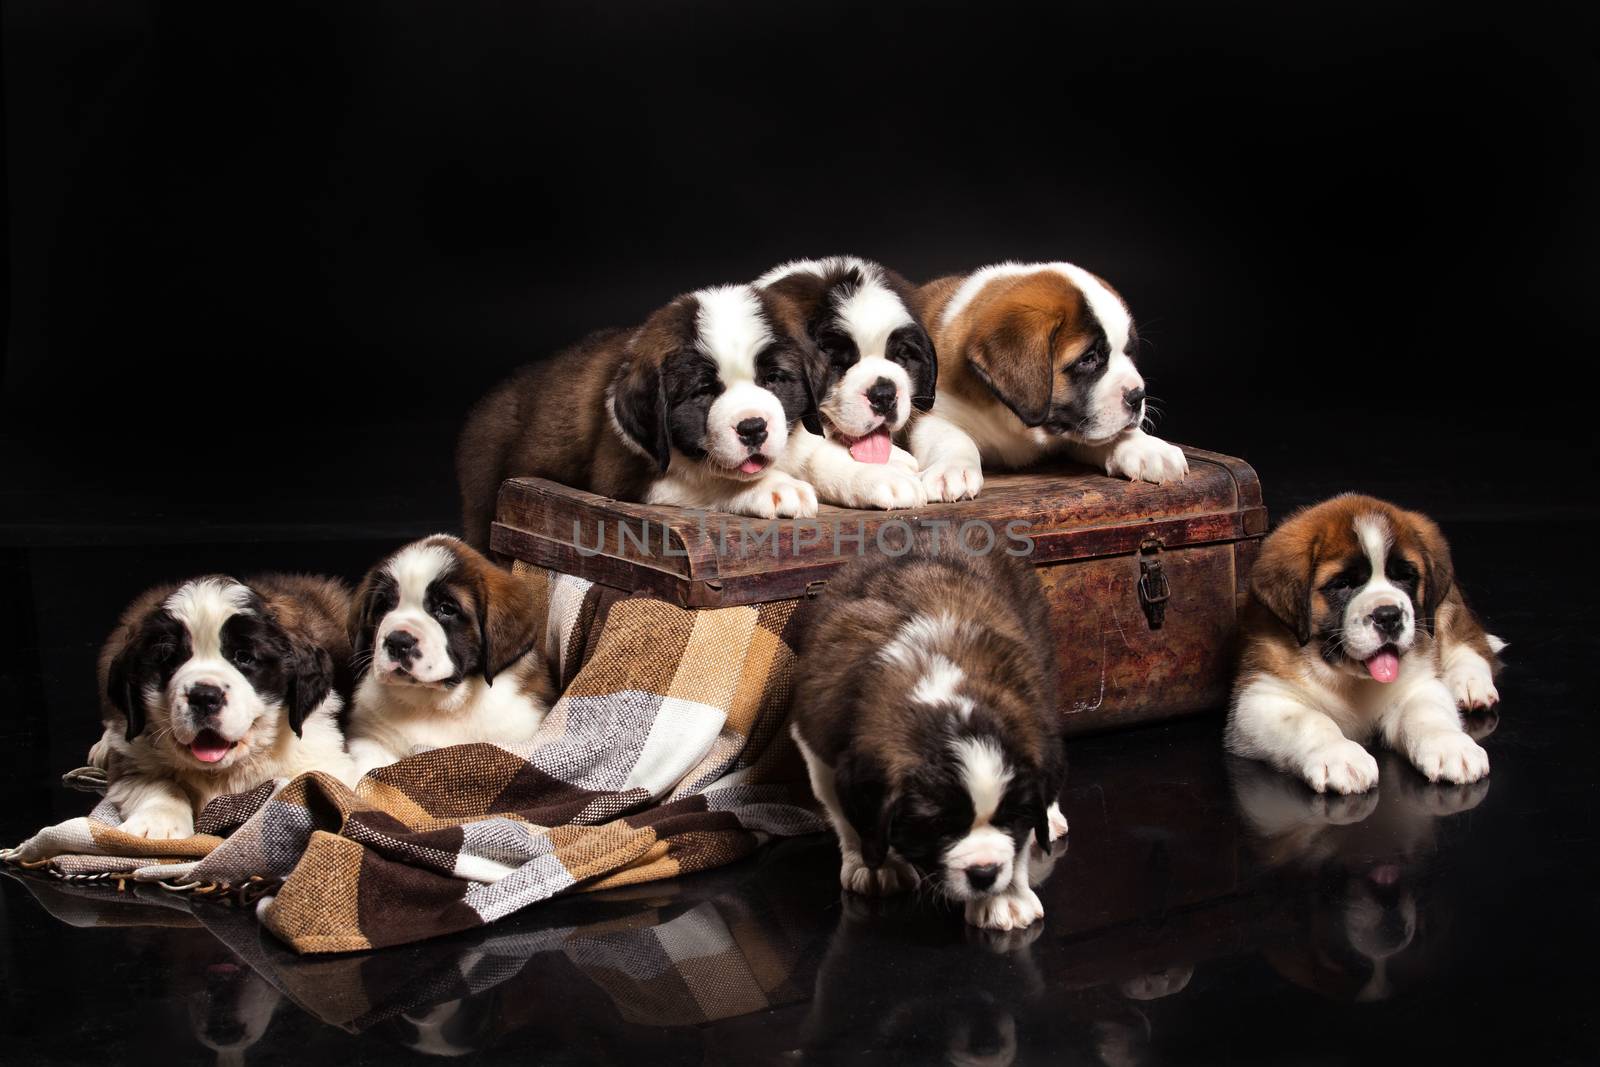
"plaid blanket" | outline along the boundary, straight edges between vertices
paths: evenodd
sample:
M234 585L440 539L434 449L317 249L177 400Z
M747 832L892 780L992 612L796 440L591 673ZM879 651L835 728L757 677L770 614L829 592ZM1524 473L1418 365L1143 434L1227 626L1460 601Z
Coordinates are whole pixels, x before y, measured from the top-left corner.
M719 866L747 855L767 838L820 831L825 825L812 806L802 766L785 726L794 660L791 629L797 601L693 612L653 599L628 597L570 576L543 571L550 653L563 694L534 739L523 745L466 744L422 753L370 774L354 790L319 772L214 800L200 815L193 838L156 842L122 833L120 812L105 800L87 816L45 828L4 858L67 879L147 883L253 899L260 922L299 953L343 952L404 943L476 927L559 894L637 884Z

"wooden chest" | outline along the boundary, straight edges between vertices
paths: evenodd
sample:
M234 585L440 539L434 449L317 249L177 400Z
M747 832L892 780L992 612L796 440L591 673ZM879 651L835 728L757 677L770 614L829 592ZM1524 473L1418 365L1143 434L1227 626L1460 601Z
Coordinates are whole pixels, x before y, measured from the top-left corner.
M978 500L891 512L822 508L817 520L767 520L619 502L538 479L510 479L502 487L490 546L501 560L518 560L690 607L720 607L815 596L837 568L860 552L901 552L915 531L961 540L968 551L1007 551L1028 556L1037 566L1049 600L1062 671L1060 709L1070 732L1083 732L1166 718L1221 706L1229 690L1233 634L1251 563L1268 526L1258 478L1243 460L1186 447L1191 472L1183 482L1166 486L1132 483L1068 464L1021 473L990 473Z

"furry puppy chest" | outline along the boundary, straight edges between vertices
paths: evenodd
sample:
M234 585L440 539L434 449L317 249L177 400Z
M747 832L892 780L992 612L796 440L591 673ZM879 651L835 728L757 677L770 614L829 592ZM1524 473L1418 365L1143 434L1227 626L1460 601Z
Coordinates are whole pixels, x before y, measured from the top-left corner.
M817 500L813 487L774 466L785 456L791 428L811 405L807 389L808 351L778 323L771 298L751 285L707 288L677 298L635 330L603 330L549 360L530 365L493 390L470 412L458 444L457 461L466 539L475 547L486 548L498 490L506 477L537 476L621 500L720 510L766 518L815 515Z
M912 286L884 267L852 256L784 263L759 279L757 285L776 299L784 325L815 350L818 364L807 380L817 412L793 432L783 468L812 484L823 501L845 507L884 508L919 506L927 502L913 456L893 444L894 435L906 425L913 412L932 409L937 377L937 359L931 339L909 308Z
M1120 296L1099 277L1070 263L1028 263L1004 263L928 283L917 292L918 312L928 324L943 360L944 377L932 413L915 419L908 436L931 500L953 500L976 495L982 484L982 467L1023 468L1059 449L1114 476L1160 483L1181 478L1188 470L1182 450L1143 432L1147 406L1144 381L1132 360L1137 338L1131 316Z
M512 744L531 739L547 712L555 689L546 656L543 607L531 582L500 568L453 536L437 535L406 546L371 571L357 591L350 621L358 676L347 732L350 752L360 773L401 760L419 750L473 742Z
M1493 680L1503 642L1483 630L1457 588L1449 547L1436 524L1424 516L1367 496L1340 496L1294 514L1265 540L1250 578L1251 601L1241 619L1243 655L1226 732L1227 747L1237 755L1264 760L1303 779L1319 792L1360 793L1377 783L1378 764L1361 743L1378 734L1431 780L1468 784L1489 773L1488 754L1464 731L1458 709L1484 709L1499 701Z
M350 653L344 622L349 603L349 589L336 581L305 576L266 575L244 582L216 575L152 589L132 602L98 657L106 733L91 751L90 761L107 769L109 798L121 809L124 831L156 839L191 836L195 815L216 796L248 790L268 780L321 770L353 783L354 777L337 721L344 700L334 679L343 675Z
M1027 842L1032 834L1047 853L1050 841L1067 830L1056 799L1065 777L1065 759L1056 723L1054 655L1045 605L1032 567L1011 556L932 552L924 546L900 559L880 557L855 562L830 581L806 625L791 729L807 764L812 785L840 840L843 888L868 895L904 891L927 876L951 899L963 902L968 923L988 928L1027 927L1044 913L1030 882Z

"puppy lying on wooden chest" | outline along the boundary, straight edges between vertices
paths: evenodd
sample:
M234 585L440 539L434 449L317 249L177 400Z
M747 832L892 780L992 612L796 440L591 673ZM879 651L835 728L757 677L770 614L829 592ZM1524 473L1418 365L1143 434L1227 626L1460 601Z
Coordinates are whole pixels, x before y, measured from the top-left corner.
M99 663L106 733L90 752L90 762L108 771L107 797L119 807L125 832L154 839L192 836L195 816L216 796L246 791L268 780L321 770L352 784L355 778L337 722L344 701L335 680L350 658L344 623L350 592L338 581L306 576L266 575L245 583L217 575L150 589L131 604L101 651Z
M529 580L500 568L453 536L437 535L407 545L368 573L356 595L350 623L358 677L348 727L349 750L361 774L404 758L419 750L472 742L515 743L530 739L544 719L555 689L545 654L542 606Z
M1042 904L1031 885L1027 845L1030 833L1044 850L1067 829L1056 800L1067 769L1055 712L1055 663L1046 608L1036 575L1025 562L998 551L981 557L950 547L936 552L924 544L901 558L873 557L851 564L830 581L805 626L791 730L807 763L811 784L840 840L843 888L868 895L901 892L928 877L946 896L964 903L967 922L990 929L1024 928L1043 916Z
M1113 476L1159 483L1181 479L1188 470L1183 450L1144 432L1148 404L1144 381L1133 361L1138 342L1132 318L1121 297L1097 276L1070 263L1000 263L965 275L938 279L920 287L914 302L933 336L943 367L933 412L913 418L908 437L931 501L958 500L979 493L984 468L1022 468L1060 450Z
M486 550L498 491L506 478L532 475L619 500L669 504L765 518L815 516L818 502L813 486L780 470L792 428L811 406L806 381L811 353L778 322L773 297L749 285L711 287L678 297L633 330L601 330L551 359L526 366L483 398L469 414L458 442L457 463L466 541Z
M913 456L893 444L893 437L906 425L913 411L931 411L936 388L937 362L932 340L909 309L911 286L884 266L854 257L835 257L818 261L794 261L772 269L755 284L775 299L784 326L815 349L816 367L806 380L817 412L793 429L782 468L813 485L822 502L853 508L895 508L920 506L928 502Z
M1294 514L1266 539L1250 576L1251 601L1241 618L1243 656L1225 736L1229 750L1299 776L1318 792L1361 793L1377 783L1378 765L1361 743L1378 734L1432 781L1471 783L1489 774L1488 754L1464 731L1457 709L1485 709L1499 701L1493 678L1504 642L1484 632L1455 585L1449 546L1433 520L1370 497L1346 494Z

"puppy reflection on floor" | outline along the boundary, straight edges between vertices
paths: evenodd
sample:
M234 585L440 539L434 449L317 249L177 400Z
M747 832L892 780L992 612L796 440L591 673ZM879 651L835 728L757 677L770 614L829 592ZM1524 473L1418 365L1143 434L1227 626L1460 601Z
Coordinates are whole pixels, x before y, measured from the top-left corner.
M866 1059L889 1053L902 1062L941 1062L970 1067L1002 1067L1017 1061L1025 1040L1026 1016L1044 995L1045 981L1031 953L1043 924L1003 931L966 927L961 936L966 946L950 944L951 928L904 896L872 898L844 893L841 918L818 970L815 992L803 1031L804 1060ZM1046 853L1035 843L1029 845L1029 873L1036 887L1048 877L1068 843L1057 839Z
M1310 903L1298 912L1308 923L1305 940L1265 953L1274 967L1290 981L1340 1000L1381 1001L1425 976L1430 963L1428 928L1441 926L1448 917L1429 907L1434 901L1429 860L1437 841L1439 818L1475 809L1489 791L1488 779L1460 786L1429 784L1395 752L1381 752L1378 789L1355 795L1320 794L1258 762L1230 757L1229 772L1240 813L1256 837L1258 858L1269 868L1301 883ZM1488 716L1468 723L1478 738L1492 731L1495 720Z
M228 956L204 967L204 986L188 996L188 1008L193 1032L202 1045L215 1052L219 1067L245 1064L247 1051L259 1042L265 1034L283 998L276 988L247 965L235 959Z

